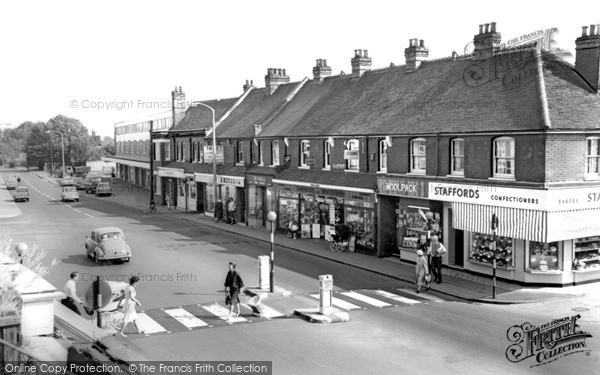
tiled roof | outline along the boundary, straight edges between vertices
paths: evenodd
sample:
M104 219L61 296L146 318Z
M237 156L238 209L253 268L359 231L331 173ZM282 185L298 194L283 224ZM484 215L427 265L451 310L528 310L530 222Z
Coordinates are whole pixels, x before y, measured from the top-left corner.
M212 118L211 111L206 107L199 105L193 105L186 110L186 113L183 119L171 129L175 131L207 129L212 127ZM234 105L238 98L231 98L227 99L213 100L201 102L211 107L215 110L215 121L217 121Z
M284 100L294 89L299 83L295 82L286 84L280 85L272 95L268 94L268 88L253 89L246 97L217 128L217 137L221 138L225 137L246 138L254 137L254 125L260 125L282 104Z
M297 169L293 168L285 171L276 178L276 179L312 183L317 183L323 185L327 185L345 187L352 187L370 189L375 189L377 186L377 175L368 173L363 173L336 171L310 170Z
M484 131L503 131L541 130L545 128L544 115L544 103L540 94L538 59L531 50L505 52L490 59L477 61L464 58L425 62L414 72L406 74L404 66L365 72L361 78L349 76L329 77L320 83L311 81L304 85L295 96L261 132L259 136L333 136L378 134L383 135ZM598 98L568 64L555 62L556 58L546 53L542 58L546 67L543 72L551 128L588 127L598 122L600 103ZM590 110L581 114L580 106ZM558 75L557 66L563 67Z

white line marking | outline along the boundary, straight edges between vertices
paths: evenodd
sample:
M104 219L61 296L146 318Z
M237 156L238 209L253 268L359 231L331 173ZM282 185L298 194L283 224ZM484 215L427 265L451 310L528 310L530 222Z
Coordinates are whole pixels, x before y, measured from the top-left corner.
M147 334L154 333L163 332L168 331L153 319L144 313L137 313L138 317L137 321L139 328Z
M211 305L203 305L202 308L203 308L209 312L223 320L228 322L229 323L243 322L247 321L245 318L241 317L237 317L229 319L226 318L229 314L229 309L226 308L218 304L213 304Z
M350 291L352 292L342 292L341 294L358 300L374 306L379 307L391 306L391 304L382 301L354 292Z
M263 317L269 319L285 316L281 313L263 304L261 304L257 307L260 309L261 313L261 317ZM242 303L242 305L246 308L250 310L252 310L252 308L246 303Z
M80 210L73 208L73 210L79 213L82 213Z
M417 304L422 302L415 300L411 299L401 296L385 291L380 290L376 290L375 292L387 298L393 299L393 300L408 304Z
M418 296L421 298L441 303L442 302L446 302L442 299L438 298L434 296L429 295L426 293L420 293ZM416 291L414 290L403 288L396 288L397 290L415 295L416 295Z
M332 297L332 301L333 305L341 308L346 310L361 309L361 307L351 303L335 297ZM320 298L319 294L312 294L310 296L316 299Z
M91 218L95 218L93 216L86 213L83 214Z
M182 308L177 308L179 309L175 309L163 310L168 314L174 318L182 324L189 329L199 327L207 326L208 324L198 318Z

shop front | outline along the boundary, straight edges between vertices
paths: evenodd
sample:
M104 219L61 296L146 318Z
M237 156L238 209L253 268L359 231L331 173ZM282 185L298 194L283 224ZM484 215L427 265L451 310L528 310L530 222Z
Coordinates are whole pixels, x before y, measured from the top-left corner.
M236 210L236 220L239 222L245 222L245 206L244 177L234 176L227 176L217 175L217 198L214 197L214 177L212 174L198 173L194 173L194 180L196 183L196 194L199 201L198 206L202 208L206 216L214 217L214 206L216 199L221 199L224 205L224 210L227 211L227 205L231 198L235 202Z
M375 197L372 190L361 188L314 184L273 179L273 185L277 200L278 228L282 231L287 231L292 227L298 227L298 238L317 238L330 240L329 232L338 224L348 225L351 234L350 241L350 250L373 255L376 255L376 242Z
M164 202L174 208L178 208L185 209L186 205L185 196L185 188L182 188L182 185L185 186L187 179L183 169L179 169L158 167L158 176L161 180L160 182L162 187L161 190L164 194L163 195Z
M600 281L600 206L593 200L594 188L580 188L553 190L510 188L497 186L485 186L435 183L429 185L429 195L441 201L451 202L452 229L464 231L464 257L466 261L464 269L471 272L490 275L495 264L498 277L523 284L558 286Z
M247 194L247 206L248 218L247 223L249 227L266 228L267 218L267 212L274 211L276 206L275 195L273 188L273 177L269 175L246 174Z

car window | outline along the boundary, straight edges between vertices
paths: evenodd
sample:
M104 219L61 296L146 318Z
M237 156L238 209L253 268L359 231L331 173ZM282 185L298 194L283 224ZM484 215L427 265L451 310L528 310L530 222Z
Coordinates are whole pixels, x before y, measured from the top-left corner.
M101 240L112 239L118 238L116 239L122 239L123 237L123 235L121 233L117 232L107 232L109 233L104 233L100 236Z

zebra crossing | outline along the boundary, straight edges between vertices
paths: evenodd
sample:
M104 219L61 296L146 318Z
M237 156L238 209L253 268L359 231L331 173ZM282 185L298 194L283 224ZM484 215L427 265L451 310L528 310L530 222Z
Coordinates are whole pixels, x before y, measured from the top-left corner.
M228 318L229 308L218 302L147 310L138 314L138 323L145 336L160 334L166 334L233 325L269 321L274 319L289 318L292 314L286 314L268 305L268 301L260 303L260 316L255 315L252 303L253 299L240 303L241 315ZM344 311L355 311L362 310L412 306L420 304L437 303L444 302L444 300L426 293L416 294L413 290L406 288L390 288L386 289L366 289L346 291L333 291L332 302L334 308ZM306 293L305 295L316 302L319 298L319 293Z

